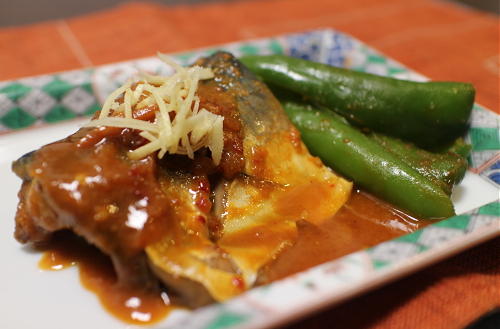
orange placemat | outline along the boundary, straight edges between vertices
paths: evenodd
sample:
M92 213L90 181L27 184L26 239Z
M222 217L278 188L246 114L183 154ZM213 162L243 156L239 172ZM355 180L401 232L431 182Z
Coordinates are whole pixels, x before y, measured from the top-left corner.
M325 329L329 328L342 329L447 329L464 328L482 315L500 306L500 238L496 238L450 259L416 273L357 298L293 324L283 329ZM492 329L497 327L486 327Z
M180 51L214 44L325 27L334 28L350 34L414 69L434 79L473 82L477 89L477 101L499 113L499 72L498 17L462 8L447 2L434 1L374 0L343 1L338 0L259 0L191 6L170 7L140 3L131 3L114 9L72 19L56 21L22 27L0 29L0 80L15 78L103 64L151 55L158 51L167 52ZM500 304L500 243L497 239L381 289L305 320L292 328L330 328L334 325L340 328L444 328L448 329L461 328L484 312Z

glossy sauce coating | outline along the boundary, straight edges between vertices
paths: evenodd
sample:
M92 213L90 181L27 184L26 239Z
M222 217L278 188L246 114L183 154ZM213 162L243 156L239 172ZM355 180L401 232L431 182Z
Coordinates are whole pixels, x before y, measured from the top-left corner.
M82 285L97 296L103 307L115 317L125 322L133 324L150 324L155 323L165 318L173 308L166 292L153 292L134 287L119 285L109 258L83 240L68 232L58 232L44 249L46 249L39 263L41 269L54 271L61 270L73 266L78 266Z
M356 190L343 208L330 220L319 226L305 223L299 225L299 235L295 245L284 251L274 262L263 269L259 284L265 284L361 249L373 246L379 243L413 231L430 223L415 219L364 192ZM111 314L125 322L136 324L148 324L157 322L166 317L173 308L166 293L146 293L138 289L125 288L116 284L116 278L111 263L107 257L81 239L63 232L62 234L56 233L40 260L39 267L46 270L60 270L75 265L79 266L80 278L83 286L97 295L101 303ZM303 198L314 198L311 194Z
M224 133L224 144L220 168L223 175L226 179L230 179L242 171L245 163L243 151L243 129L234 99L229 93L223 93L218 85L207 83L200 83L197 93L200 98L200 108L203 108L210 112L224 117L224 123L223 127Z
M264 271L261 279L261 283L273 281L304 270L311 267L343 256L356 251L376 245L380 243L414 231L433 222L431 221L424 221L413 218L388 204L360 190L354 190L349 200L334 217L319 226L315 226L304 222L298 223L299 231L299 236L296 243L290 248L281 253L274 263L270 264ZM313 199L315 195L303 196L307 199Z

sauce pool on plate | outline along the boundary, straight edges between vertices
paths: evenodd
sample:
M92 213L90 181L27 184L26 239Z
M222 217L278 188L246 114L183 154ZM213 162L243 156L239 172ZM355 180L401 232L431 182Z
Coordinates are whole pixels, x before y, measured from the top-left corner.
M429 221L420 221L404 213L384 202L360 190L354 190L349 200L334 217L319 226L299 222L299 235L295 244L284 252L273 262L263 269L259 284L265 284L361 249L373 246L379 243L413 231L429 224ZM166 292L154 293L128 288L118 285L111 261L108 257L82 239L69 232L58 232L44 248L44 252L39 264L40 269L56 271L72 266L78 266L82 285L97 296L104 308L114 316L125 322L133 324L151 324L161 321L175 308Z
M114 316L122 321L133 324L152 324L160 321L166 317L175 307L171 305L167 292L155 293L118 285L115 273L110 259L105 255L82 239L69 232L58 232L48 244L42 248L45 250L39 262L39 267L44 270L58 271L73 266L78 266L81 282L84 287L95 294L104 308Z

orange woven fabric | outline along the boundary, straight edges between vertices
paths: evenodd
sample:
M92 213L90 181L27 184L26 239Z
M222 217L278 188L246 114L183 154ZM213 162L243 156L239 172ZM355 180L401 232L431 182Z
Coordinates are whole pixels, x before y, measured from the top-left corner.
M231 3L215 3L204 5L169 7L151 4L132 3L109 10L72 19L56 21L27 26L0 29L0 80L96 65L153 55L156 51L174 52L221 43L317 28L330 27L348 33L412 68L434 79L472 82L476 86L478 102L499 113L499 32L498 17L457 6L445 1L365 0L350 1L334 0L248 0ZM497 239L369 294L320 313L293 326L293 328L362 328L376 329L399 328L459 329L493 307L500 306L500 240Z
M285 328L288 329L325 329L329 328L344 329L462 329L482 315L496 307L500 307L500 238L496 238L450 259L428 268L362 296L320 313Z

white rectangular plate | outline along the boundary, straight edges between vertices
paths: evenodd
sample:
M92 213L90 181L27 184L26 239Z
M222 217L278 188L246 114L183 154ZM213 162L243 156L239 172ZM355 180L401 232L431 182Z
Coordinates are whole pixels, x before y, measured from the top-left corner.
M131 328L104 311L95 296L81 287L76 268L55 272L43 272L36 267L41 254L32 252L15 241L13 235L17 196L21 181L10 170L11 162L22 155L47 143L63 138L76 130L85 118L47 125L51 122L76 117L96 109L99 99L140 69L156 72L164 70L154 57L91 69L74 71L0 83L0 131L9 132L0 136L0 199L2 203L0 210L0 247L3 265L0 274L0 329L21 328L31 329L54 328ZM321 265L266 286L256 288L223 304L215 304L193 311L174 311L165 321L154 326L160 328L263 328L287 322L321 308L329 306L496 236L500 233L500 212L499 195L500 157L498 135L498 116L476 105L473 112L471 131L466 139L474 146L470 160L472 169L468 172L463 182L454 192L453 199L458 215L415 232ZM174 55L183 65L216 49L226 49L238 55L252 53L284 53L349 68L402 78L422 80L426 79L347 35L331 30L319 30L310 32L235 43ZM23 129L42 122L44 127Z

